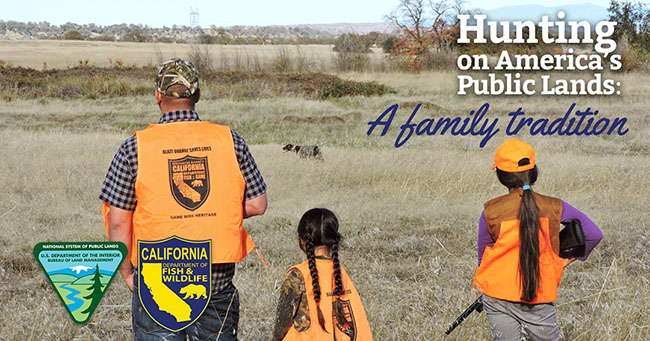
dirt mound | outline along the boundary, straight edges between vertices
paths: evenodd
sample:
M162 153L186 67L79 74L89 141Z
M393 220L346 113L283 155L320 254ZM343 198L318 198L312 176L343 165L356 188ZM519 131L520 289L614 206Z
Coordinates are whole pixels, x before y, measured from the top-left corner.
M403 102L399 103L400 107L405 106L405 107L414 108L419 104L421 104L421 105L420 109L424 109L438 111L443 109L442 107L434 103L429 102L425 101L405 101L407 102Z
M357 111L353 111L340 115L312 116L296 116L292 115L286 116L282 119L283 121L305 123L337 123L361 119L361 112Z

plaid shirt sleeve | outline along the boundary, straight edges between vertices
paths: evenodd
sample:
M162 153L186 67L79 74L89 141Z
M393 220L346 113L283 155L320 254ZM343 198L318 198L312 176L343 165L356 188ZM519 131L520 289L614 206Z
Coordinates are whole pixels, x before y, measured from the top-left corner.
M123 142L114 157L111 163L102 186L99 199L111 205L121 209L133 211L136 207L137 201L135 193L135 182L137 171L137 141L135 136L133 136Z
M266 191L266 185L251 153L245 141L241 136L231 129L235 148L235 153L243 176L246 184L245 195L245 200L253 199L265 193Z

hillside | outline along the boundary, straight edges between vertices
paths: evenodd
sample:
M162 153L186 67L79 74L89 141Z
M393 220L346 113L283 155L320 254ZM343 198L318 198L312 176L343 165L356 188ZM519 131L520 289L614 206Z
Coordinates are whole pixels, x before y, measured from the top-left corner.
M307 24L303 25L279 26L241 26L219 27L212 25L205 27L174 26L157 28L147 26L130 24L122 24L106 26L100 26L93 24L80 25L72 23L68 23L61 25L52 25L47 22L30 22L26 23L0 20L0 40L25 40L48 39L87 40L142 42L178 43L194 42L226 44L331 44L338 35L346 33L366 34L371 32L392 33L395 27L391 24L382 22L370 23Z

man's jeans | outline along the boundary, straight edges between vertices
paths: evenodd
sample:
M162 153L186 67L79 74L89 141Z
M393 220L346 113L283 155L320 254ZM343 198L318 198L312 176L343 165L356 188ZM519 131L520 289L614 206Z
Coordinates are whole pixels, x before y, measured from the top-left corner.
M227 287L217 294L212 296L203 314L192 324L186 328L178 332L172 332L162 327L149 316L142 306L138 295L137 280L134 283L134 288L132 296L132 322L134 334L134 340L150 341L157 340L186 340L186 335L189 340L211 340L226 341L237 340L237 332L239 317L239 295L237 290L231 282Z

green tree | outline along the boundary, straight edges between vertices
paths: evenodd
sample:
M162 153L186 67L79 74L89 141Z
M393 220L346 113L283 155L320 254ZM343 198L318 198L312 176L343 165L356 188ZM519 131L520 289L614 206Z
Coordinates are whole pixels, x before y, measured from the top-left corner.
M67 32L64 34L64 39L67 40L84 40L87 38L83 34L76 30L72 30Z
M89 314L93 312L99 303L103 295L101 279L101 275L99 271L99 266L97 263L95 272L92 280L93 282L91 286L86 289L91 290L91 293L83 298L88 299L92 299L91 303L87 309L81 312L84 313L88 313Z
M621 57L622 66L621 70L625 71L629 71L637 69L647 69L650 61L650 8L647 4L639 3L633 3L629 1L620 1L612 0L608 9L610 15L609 20L617 23L612 37L617 43L617 50Z
M144 34L141 29L137 28L126 34L124 34L123 39L124 41L135 42L147 42L152 40L152 36Z
M621 1L611 0L608 10L610 14L609 20L617 23L613 37L616 41L625 36L634 47L648 49L650 42L650 9L646 4L640 3L635 3L628 1Z
M383 51L386 53L391 53L393 46L400 40L396 37L394 36L390 36L384 40L382 44Z

